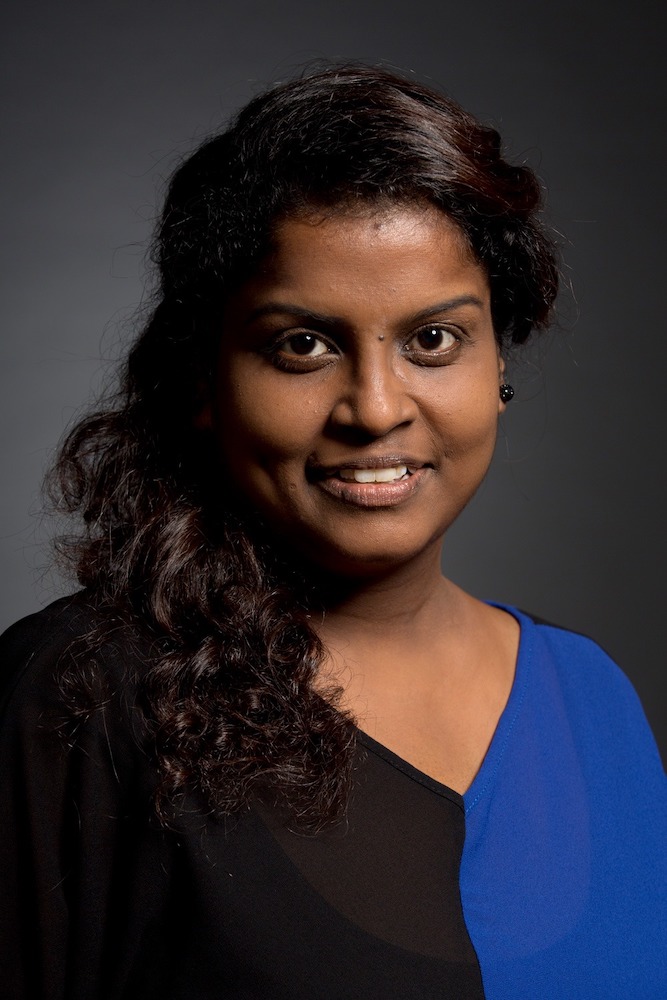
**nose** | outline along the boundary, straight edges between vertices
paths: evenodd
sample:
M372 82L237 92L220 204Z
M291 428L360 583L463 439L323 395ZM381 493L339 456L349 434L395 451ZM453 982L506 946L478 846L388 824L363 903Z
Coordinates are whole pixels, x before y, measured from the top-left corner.
M405 380L394 368L392 352L382 345L377 345L377 349L355 360L351 360L342 373L340 392L331 410L330 422L333 429L342 430L372 439L383 437L400 426L412 423L418 412L417 402L410 393Z

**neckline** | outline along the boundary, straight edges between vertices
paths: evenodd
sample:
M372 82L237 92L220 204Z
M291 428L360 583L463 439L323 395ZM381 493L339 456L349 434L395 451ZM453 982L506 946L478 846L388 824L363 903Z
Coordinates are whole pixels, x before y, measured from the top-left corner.
M489 605L507 612L518 622L520 631L514 677L506 704L500 716L488 748L478 771L470 785L463 795L422 771L359 728L355 726L357 737L366 747L412 779L463 807L467 815L480 800L490 785L501 761L525 696L526 681L533 640L533 623L529 617L514 607L500 602L486 601Z
M535 625L527 615L510 605L488 601L490 605L501 609L512 615L519 624L520 632L514 680L504 709L500 716L492 738L479 770L463 796L464 807L467 814L477 805L491 784L503 757L523 703L525 696L533 645Z
M355 726L357 738L366 748L411 779L423 785L433 792L454 802L459 808L464 809L464 797L452 788L427 774L359 728Z

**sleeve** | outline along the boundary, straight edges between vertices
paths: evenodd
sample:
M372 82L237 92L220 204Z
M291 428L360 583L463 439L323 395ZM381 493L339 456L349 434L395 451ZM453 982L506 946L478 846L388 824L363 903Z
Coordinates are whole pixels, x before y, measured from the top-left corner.
M168 860L164 855L164 837L152 819L153 768L138 736L137 713L125 684L127 653L111 642L83 665L97 692L97 703L74 729L63 690L62 673L71 641L91 626L79 609L61 605L20 622L0 639L0 667L5 693L0 715L0 792L3 803L3 830L0 845L0 979L4 997L54 1000L122 995L114 985L131 980L141 946L160 913L168 883Z

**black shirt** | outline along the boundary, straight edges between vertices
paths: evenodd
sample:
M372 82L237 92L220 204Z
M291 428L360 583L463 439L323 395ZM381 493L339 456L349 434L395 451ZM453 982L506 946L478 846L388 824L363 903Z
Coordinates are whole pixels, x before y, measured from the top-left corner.
M484 996L478 962L463 919L458 880L465 830L462 796L421 773L359 732L355 780L346 821L314 837L292 832L282 813L258 802L234 817L212 818L194 795L181 806L167 829L156 821L152 800L157 774L141 713L135 703L135 679L146 661L147 649L133 629L119 625L90 663L105 700L65 742L62 735L67 713L57 680L60 656L73 640L95 626L97 613L80 597L60 601L9 630L0 644L0 666L4 680L0 783L5 815L1 850L0 984L8 997L192 1000L207 998L330 1000L478 1000Z

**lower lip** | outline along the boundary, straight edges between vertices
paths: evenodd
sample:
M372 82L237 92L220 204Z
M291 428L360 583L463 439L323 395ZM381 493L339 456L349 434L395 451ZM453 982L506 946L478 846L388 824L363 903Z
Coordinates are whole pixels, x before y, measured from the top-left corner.
M365 508L384 508L398 505L408 499L420 488L427 476L429 471L428 467L422 467L406 478L390 482L359 483L355 481L342 480L336 477L329 477L315 481L317 486L336 499L355 506Z

